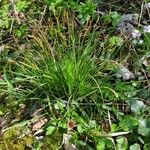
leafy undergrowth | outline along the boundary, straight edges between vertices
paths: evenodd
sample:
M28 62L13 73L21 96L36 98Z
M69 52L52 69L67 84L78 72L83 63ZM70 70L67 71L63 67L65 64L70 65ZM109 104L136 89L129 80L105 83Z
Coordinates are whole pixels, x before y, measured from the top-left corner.
M90 150L138 150L142 149L146 150L150 150L150 43L150 33L149 18L150 4L146 1L126 1L122 0L116 1L95 1L89 0L80 2L71 0L70 1L58 0L32 1L26 0L10 1L2 0L0 3L0 65L0 149L5 150L43 149L48 150L64 149L69 150L81 149Z

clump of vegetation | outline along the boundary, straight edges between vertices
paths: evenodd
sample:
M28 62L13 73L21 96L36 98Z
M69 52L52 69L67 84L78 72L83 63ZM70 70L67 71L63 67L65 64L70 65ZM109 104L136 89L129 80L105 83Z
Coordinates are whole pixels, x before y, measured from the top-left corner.
M114 2L96 1L89 0L80 2L81 1L48 0L35 2L26 0L22 1L2 1L0 3L0 32L1 36L0 41L0 111L0 149L16 149L20 150L27 149L68 149L113 150L142 149L146 150L150 149L150 144L149 140L150 136L150 86L150 53L149 48L150 32L147 15L149 12L149 2L140 3L141 9L138 3L126 3L123 1ZM128 13L127 10L117 10L123 4L130 9Z

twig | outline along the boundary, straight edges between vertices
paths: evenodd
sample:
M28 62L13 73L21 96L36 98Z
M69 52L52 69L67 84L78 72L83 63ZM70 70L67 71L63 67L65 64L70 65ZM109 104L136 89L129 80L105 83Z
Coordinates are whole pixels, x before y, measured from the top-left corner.
M46 12L47 6L47 4L44 8L44 10L42 14L41 18L39 22L41 24L44 16Z
M143 6L144 2L143 2L141 6L140 16L139 17L138 24L138 28L139 28L142 16L144 4Z

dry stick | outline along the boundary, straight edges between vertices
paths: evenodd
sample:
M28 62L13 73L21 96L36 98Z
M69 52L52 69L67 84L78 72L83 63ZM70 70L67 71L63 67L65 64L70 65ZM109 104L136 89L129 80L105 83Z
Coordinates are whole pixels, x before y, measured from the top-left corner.
M21 22L18 16L18 12L17 12L15 4L15 0L10 0L10 4L11 3L14 14L14 19L13 17L10 29L10 34L12 31L15 18L17 20L20 25L21 23Z
M140 17L139 15L138 26L139 29L140 24L143 11L144 4L143 6L144 2L143 2L141 6Z
M42 14L41 18L39 22L41 24L45 14L46 13L47 5L44 7L44 10Z
M150 7L146 6L147 1L145 0L143 1L145 1L145 5L147 10L147 12L150 20L150 13L149 8Z
M13 29L14 19L13 17L12 20L9 33L11 34Z

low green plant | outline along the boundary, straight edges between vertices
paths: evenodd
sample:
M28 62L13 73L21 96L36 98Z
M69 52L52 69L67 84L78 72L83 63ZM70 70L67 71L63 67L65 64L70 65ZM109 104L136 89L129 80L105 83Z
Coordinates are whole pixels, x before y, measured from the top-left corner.
M0 10L0 17L1 21L0 24L0 28L4 28L8 29L10 26L11 22L11 18L8 16L9 12L9 5L8 4L1 7L3 8Z
M119 22L121 17L118 13L119 12L113 11L115 12L110 11L109 13L104 15L103 18L104 22L111 24L114 29L118 23Z
M45 44L49 41L42 41L43 39L46 40L46 36L41 38L36 37L36 47L34 46L36 49L27 50L25 53L24 57L24 61L23 61L18 64L20 67L20 74L25 77L30 78L32 78L32 88L34 85L36 90L42 90L40 95L44 95L47 93L48 95L52 95L52 98L62 98L67 99L71 98L76 99L83 97L87 95L87 93L92 93L94 89L94 84L91 77L95 73L94 68L94 63L90 57L90 53L92 53L92 47L90 42L76 50L74 43L79 43L78 39L74 39L76 37L72 37L73 41L70 41L70 43L69 47L64 46L60 44L53 47L47 44L48 45ZM40 47L42 49L38 50Z

